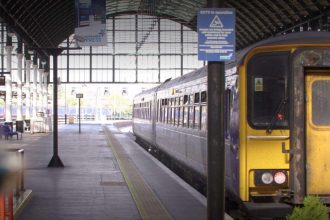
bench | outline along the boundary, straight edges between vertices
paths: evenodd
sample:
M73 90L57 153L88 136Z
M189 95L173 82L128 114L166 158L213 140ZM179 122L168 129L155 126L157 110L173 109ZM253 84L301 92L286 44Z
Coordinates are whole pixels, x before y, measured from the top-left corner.
M11 138L16 135L18 141L18 132L15 132L11 130L10 126L6 125L0 125L0 133L1 139L3 135L5 138L6 139L10 138L8 137L10 136Z

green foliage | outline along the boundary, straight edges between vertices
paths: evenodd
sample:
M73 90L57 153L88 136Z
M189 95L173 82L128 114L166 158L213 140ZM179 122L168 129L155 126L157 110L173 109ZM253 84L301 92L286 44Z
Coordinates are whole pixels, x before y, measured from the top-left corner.
M304 206L300 208L301 207L295 207L291 215L287 217L287 220L329 220L328 210L326 206L322 203L318 197L311 196L307 196L304 200Z

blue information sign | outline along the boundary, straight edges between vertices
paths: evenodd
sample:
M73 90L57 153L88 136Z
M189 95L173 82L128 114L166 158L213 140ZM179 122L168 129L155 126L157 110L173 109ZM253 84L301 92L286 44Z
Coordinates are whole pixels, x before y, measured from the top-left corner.
M235 60L235 9L227 8L206 8L200 10L198 14L197 24L198 32L198 59L205 61L230 61Z

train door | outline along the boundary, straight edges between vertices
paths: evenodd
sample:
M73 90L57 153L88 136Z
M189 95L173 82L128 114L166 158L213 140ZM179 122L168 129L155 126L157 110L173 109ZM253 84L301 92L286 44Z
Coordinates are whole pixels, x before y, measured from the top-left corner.
M330 195L330 158L329 160L330 152L330 78L330 70L314 70L308 72L305 77L306 117L306 190L307 194L318 195Z

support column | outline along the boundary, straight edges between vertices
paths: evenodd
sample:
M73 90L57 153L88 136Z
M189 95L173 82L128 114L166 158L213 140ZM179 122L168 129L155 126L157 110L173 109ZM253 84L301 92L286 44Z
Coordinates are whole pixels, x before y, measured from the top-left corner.
M44 70L40 59L38 73L38 86L37 90L38 94L38 102L37 106L38 112L42 112L43 110L42 101L43 93L42 89L43 75Z
M47 78L49 73L47 69L45 69L45 72L43 74L43 110L45 113L46 115L48 108L48 87Z
M6 82L5 84L6 92L5 115L5 122L12 122L12 82L11 71L12 67L11 63L12 59L12 52L13 48L12 43L12 38L8 36L7 37L7 43L5 48L6 50L7 69L6 70L11 74L6 75Z
M37 114L37 95L38 97L37 88L37 82L38 70L37 59L38 59L36 54L35 52L33 59L33 98L32 117L35 118Z
M31 58L29 54L28 53L27 47L25 47L25 59L26 77L25 87L26 89L26 104L25 119L29 120L31 117L31 92L30 87L31 65Z
M22 42L19 36L18 38L18 42L17 55L17 63L18 67L17 74L17 116L16 121L21 121L23 120L22 105L23 107L22 94L22 65L23 59Z
M48 167L64 167L64 165L61 160L58 153L58 99L58 90L57 85L58 87L57 76L57 56L63 51L60 49L55 49L52 53L53 57L53 117L53 155L51 160L48 165Z
M207 103L208 107L207 114L208 118L207 119L208 130L207 135L208 157L207 194L207 214L208 220L225 220L225 137L224 133L225 129L224 123L225 115L224 107L225 109L225 66L224 62L208 62L208 71L207 80L208 92ZM222 8L225 0L207 0L207 8Z

